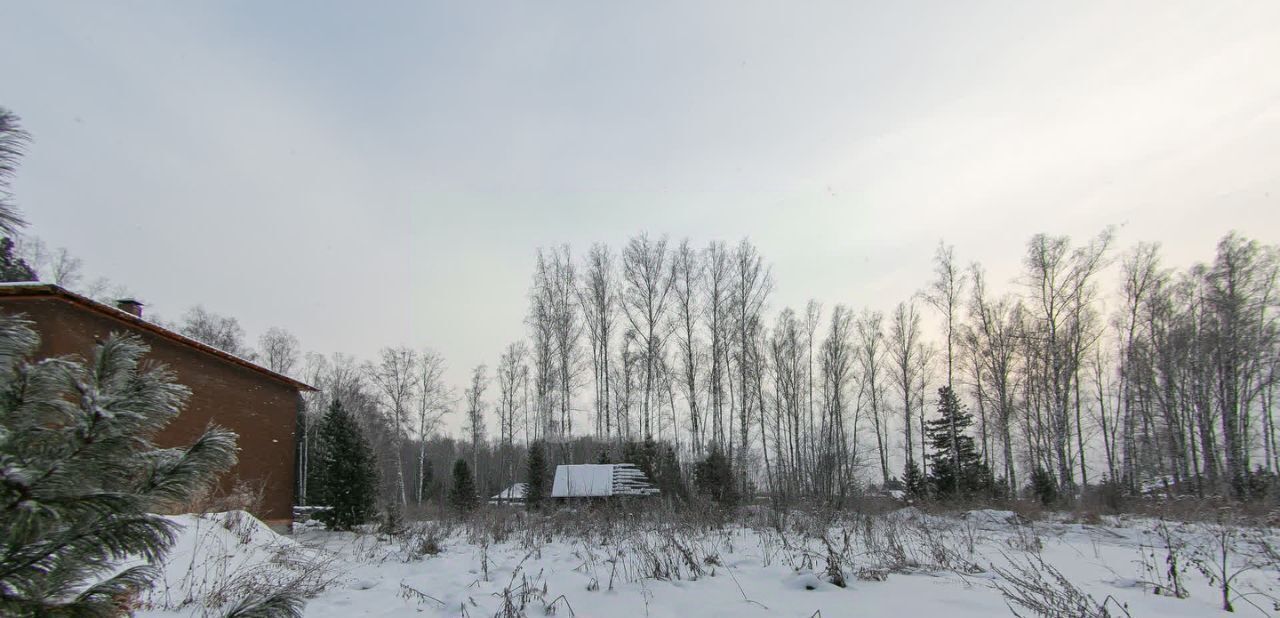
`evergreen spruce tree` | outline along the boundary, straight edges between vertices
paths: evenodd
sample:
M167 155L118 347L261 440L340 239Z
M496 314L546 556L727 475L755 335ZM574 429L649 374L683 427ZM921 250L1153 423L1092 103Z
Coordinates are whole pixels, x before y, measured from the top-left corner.
M624 463L630 463L634 465L652 482L656 481L658 477L659 446L650 435L640 442L628 442L624 445L623 452Z
M38 278L35 272L21 257L14 255L14 242L9 238L0 238L0 282L17 282L36 281Z
M474 481L470 468L465 459L460 458L455 461L453 472L453 485L450 492L450 504L459 511L466 512L474 510L479 504Z
M180 507L207 488L236 461L236 434L213 426L186 448L159 449L151 439L178 414L190 393L165 366L143 360L150 349L136 336L113 334L94 348L87 363L73 357L28 361L39 341L29 322L10 316L0 316L0 616L119 616L121 600L148 586L157 575L155 567L175 542L176 524L152 512ZM256 616L301 615L301 600L286 594L242 601L233 611ZM140 558L150 564L117 571L117 565L129 558Z
M610 455L608 449L603 448L599 451L596 463L600 465L604 465L612 463Z
M640 443L635 441L628 441L623 444L621 456L621 463L631 463L644 472L647 466Z
M539 508L547 495L547 465L544 448L541 442L535 442L530 445L527 456L526 489L525 499L527 508L533 510Z
M926 425L926 436L931 447L929 456L930 472L928 481L932 495L940 499L966 498L989 489L990 476L977 451L973 439L964 432L973 422L972 415L966 412L950 388L945 386L939 389L938 418L928 421Z
M375 457L356 422L346 411L340 401L335 400L319 423L318 432L321 453L314 490L320 503L331 508L316 516L332 530L349 530L368 521L374 513L377 496L377 472Z
M421 494L424 502L430 501L438 496L439 492L439 488L435 478L434 464L429 460L424 463L420 487L421 489Z
M668 499L683 501L687 496L687 489L675 450L669 443L661 448L657 464L657 479L651 479L660 490L662 495Z
M378 523L378 531L380 535L384 535L388 537L394 537L404 531L404 520L402 507L399 501L393 499L385 502L382 512L381 517Z
M726 506L734 506L738 501L739 497L736 490L737 484L732 467L728 459L718 447L714 447L705 459L697 463L694 467L694 483L698 493Z
M1030 481L1033 494L1042 505L1047 507L1052 505L1058 501L1058 485L1056 480L1051 473L1038 465L1032 473Z
M928 497L928 480L918 466L914 459L909 460L904 473L904 484L907 495L916 500L921 500Z

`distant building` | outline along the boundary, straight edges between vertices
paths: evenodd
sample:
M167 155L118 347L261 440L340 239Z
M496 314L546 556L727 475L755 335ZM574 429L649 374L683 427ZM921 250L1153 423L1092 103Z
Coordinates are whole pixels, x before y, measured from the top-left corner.
M599 464L561 465L557 466L551 494L551 498L598 498L620 496L649 496L659 494L659 490L652 485L641 470L629 463Z
M493 496L489 500L490 504L502 504L506 503L515 504L522 504L525 502L527 493L527 484L523 483L516 483L499 493Z
M166 364L176 375L177 381L192 390L183 412L155 437L158 447L172 447L192 443L211 422L238 433L239 463L221 479L221 491L229 491L238 480L263 488L262 517L272 521L289 521L295 499L297 418L302 405L301 393L315 388L237 356L212 347L142 319L142 304L134 300L121 300L114 308L51 284L33 283L0 284L0 313L21 314L32 321L41 339L38 357L73 355L88 357L94 345L117 331L138 335L151 348L148 358Z

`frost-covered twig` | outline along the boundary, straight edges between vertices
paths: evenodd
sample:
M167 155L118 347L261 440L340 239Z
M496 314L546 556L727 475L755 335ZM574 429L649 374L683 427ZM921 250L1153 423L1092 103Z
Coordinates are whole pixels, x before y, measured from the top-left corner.
M726 572L728 572L739 590L745 602L754 604L768 611L769 611L769 607L757 601L748 598L740 583L734 574L732 569L726 566Z
M1034 615L1046 618L1113 618L1108 608L1112 599L1099 603L1091 596L1079 589L1063 574L1037 554L1030 554L1024 563L1007 555L1003 555L1012 567L1008 570L993 565L992 570L1002 578L992 584L1004 597L1007 605L1014 615L1023 617L1018 608L1030 611ZM1130 615L1124 606L1116 603L1117 608L1126 616Z
M432 601L438 604L442 607L446 605L444 602L413 587L401 582L399 586L399 596L407 600L415 600L421 603L428 601Z

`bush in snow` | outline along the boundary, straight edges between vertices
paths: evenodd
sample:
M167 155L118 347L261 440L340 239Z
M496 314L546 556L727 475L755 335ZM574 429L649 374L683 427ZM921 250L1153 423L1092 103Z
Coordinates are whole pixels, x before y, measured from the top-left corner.
M1082 590L1052 565L1046 563L1039 554L1029 554L1025 561L1009 558L1010 568L1006 569L995 567L994 571L1001 577L992 584L1004 597L1009 608L1014 615L1021 617L1027 615L1018 610L1030 611L1031 615L1053 618L1113 618L1130 615L1127 609L1110 597L1100 602Z
M1143 567L1152 577L1151 581L1146 582L1152 589L1155 594L1184 598L1190 595L1182 580L1186 568L1185 563L1186 541L1167 520L1161 519L1152 531L1163 546L1165 556L1162 567L1158 566L1161 561L1157 559L1155 546L1148 547L1139 546Z
M213 426L187 448L157 449L150 440L179 413L189 393L166 367L142 360L149 349L138 337L114 335L95 347L88 362L66 357L27 362L38 346L38 337L25 320L0 315L0 540L0 615L40 615L116 616L158 575L153 565L162 560L175 541L175 523L150 512L184 504L236 462L236 434ZM237 609L243 615L298 615L302 609L296 597L283 595L247 603ZM117 565L129 558L148 563L121 571Z
M1252 603L1247 595L1240 594L1236 586L1236 579L1249 571L1266 566L1266 543L1260 530L1241 525L1234 513L1222 508L1215 521L1199 523L1198 542L1192 545L1189 557L1192 565L1206 577L1210 585L1220 589L1222 610L1234 613L1234 603L1241 600ZM1264 552L1249 552L1243 551L1251 545ZM1264 595L1274 604L1276 600ZM1265 612L1261 607L1254 605L1259 610Z
M341 576L344 567L333 554L308 548L277 534L259 520L243 510L199 515L180 515L165 518L178 527L177 540L162 564L157 565L161 573L150 591L140 596L135 608L144 611L182 612L206 618L222 613L227 616L262 615L260 606L248 615L236 607L245 599L260 599L287 590L301 597L312 596L321 592Z
M417 523L409 526L401 535L402 550L408 559L419 559L425 556L433 556L443 552L445 539L453 532L445 523L432 521Z

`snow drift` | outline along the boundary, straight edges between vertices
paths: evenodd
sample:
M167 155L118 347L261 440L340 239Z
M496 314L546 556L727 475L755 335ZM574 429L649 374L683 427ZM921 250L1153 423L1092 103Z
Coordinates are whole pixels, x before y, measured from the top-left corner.
M230 603L284 589L293 589L307 596L320 592L336 577L336 556L323 551L307 548L277 533L245 511L231 511L222 513L170 516L166 518L180 526L176 542L159 567L161 574L152 588L139 599L141 609L166 611L215 609Z

